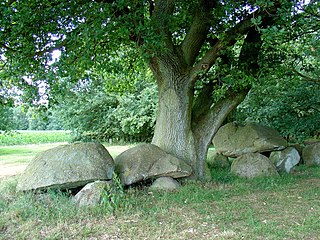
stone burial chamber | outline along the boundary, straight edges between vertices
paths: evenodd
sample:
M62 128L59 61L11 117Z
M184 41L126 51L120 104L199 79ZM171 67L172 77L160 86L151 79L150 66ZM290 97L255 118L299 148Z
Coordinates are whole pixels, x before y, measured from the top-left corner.
M88 183L100 180L110 180L114 171L114 161L113 159L107 150L102 144L90 142L91 143L76 143L59 146L45 151L37 155L29 164L18 180L17 191L56 189L62 190L82 187Z

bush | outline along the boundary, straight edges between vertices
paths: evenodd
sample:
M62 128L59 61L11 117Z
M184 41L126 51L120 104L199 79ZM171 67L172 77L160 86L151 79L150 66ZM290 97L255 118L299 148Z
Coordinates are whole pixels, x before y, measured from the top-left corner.
M76 140L82 140L87 141L96 140L105 142L111 140L125 140L126 142L139 141L150 141L152 136L155 123L156 113L157 90L155 84L147 82L141 81L132 89L125 92L106 91L104 87L93 87L88 90L74 92L64 99L52 113L63 121L64 129L71 129Z

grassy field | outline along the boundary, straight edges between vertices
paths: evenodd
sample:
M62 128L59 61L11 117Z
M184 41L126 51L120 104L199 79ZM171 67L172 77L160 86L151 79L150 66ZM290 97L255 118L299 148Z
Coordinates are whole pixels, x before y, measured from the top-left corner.
M4 146L0 146L0 164L20 164L29 163L34 156L38 153L42 152L46 150L64 144L68 144L66 143L47 143L45 144L32 144L22 145ZM135 145L128 145L126 146L106 146L112 157L114 157L118 155L130 147Z
M64 131L14 131L10 132L0 132L0 146L31 144L52 143L59 142L67 142L71 141L71 137L70 132Z
M116 201L116 208L111 209L105 206L90 208L79 208L73 204L69 195L65 193L53 192L40 195L29 193L18 193L14 190L17 183L17 177L11 177L0 181L0 239L264 239L315 239L319 239L320 233L320 168L313 168L299 167L293 174L270 178L260 178L252 180L242 179L231 174L227 171L219 170L212 171L212 181L206 183L194 181L184 182L180 191L171 193L150 193L147 188L131 189L125 190L125 194ZM34 149L16 145L17 151L12 147L2 147L2 154L7 160L12 155L19 153L13 157L13 162L25 162L24 157L29 157L44 149L44 147L34 145ZM114 157L126 148L108 148Z
M46 150L57 146L62 144L64 143L48 143L44 144L32 144L20 145L4 146L0 146L0 163L7 164L18 164L29 163L32 158L38 153L42 152Z

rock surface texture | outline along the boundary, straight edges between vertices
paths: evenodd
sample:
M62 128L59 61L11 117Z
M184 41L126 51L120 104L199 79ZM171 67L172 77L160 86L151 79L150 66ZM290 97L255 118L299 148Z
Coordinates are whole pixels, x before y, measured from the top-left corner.
M157 191L173 191L177 190L181 187L180 183L176 180L170 177L161 177L157 179L156 179L150 187L149 189L152 191L156 190Z
M275 166L268 158L261 154L257 153L249 153L241 156L234 160L231 166L231 172L239 176L248 178L252 178L261 176L265 177L266 176L275 176L279 175Z
M308 166L320 166L320 142L315 143L310 145L308 145L303 149L302 156L304 163Z
M235 123L228 123L220 128L214 138L213 143L217 152L225 156L230 157L237 157L244 154L249 153L264 152L277 150L281 150L287 147L287 143L285 139L281 137L277 131L269 127L268 127L253 123L249 123L243 126L238 125Z
M105 191L106 186L112 184L111 181L98 181L90 183L89 183L75 195L73 199L75 203L79 205L80 206L96 206L100 204L101 203L102 195L103 191Z
M300 162L300 156L298 151L293 147L289 147L285 149L284 150L272 152L269 158L276 166L278 170L279 171L283 172L290 173L293 168Z
M75 143L73 144L63 145L43 152L37 155L29 164L18 180L17 191L36 190L41 190L49 188L54 189L70 189L80 187L92 182L99 180L110 180L114 171L114 161L104 146L98 143Z
M142 181L157 177L164 176L176 178L186 177L192 174L192 168L187 164L183 161L165 152L157 146L150 144L141 144L122 153L115 158L116 172L120 174L121 181L123 185L130 185Z

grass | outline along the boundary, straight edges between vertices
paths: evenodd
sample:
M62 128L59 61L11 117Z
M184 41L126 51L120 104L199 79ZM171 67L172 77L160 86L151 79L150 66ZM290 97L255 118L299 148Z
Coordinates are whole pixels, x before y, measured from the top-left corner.
M0 163L7 164L18 164L29 163L34 156L38 153L42 152L46 150L57 146L63 144L61 143L49 143L45 144L40 144L24 145L4 146L0 146Z
M0 146L14 145L29 144L54 143L57 142L70 142L71 140L71 136L69 132L65 131L13 131L11 132L0 132Z
M149 192L147 188L127 189L124 195L117 199L116 211L101 206L92 208L79 208L72 203L71 198L67 193L55 192L39 195L28 193L16 193L17 177L11 177L0 181L0 239L273 239L317 239L320 234L320 207L319 203L320 191L320 168L299 166L293 174L285 174L280 177L260 178L249 180L234 176L227 170L212 170L212 182L185 181L180 191L171 193ZM45 148L43 145L31 145L27 146L12 146L0 148L1 154L7 159L14 155L13 160L17 162L24 162L18 159L24 156L31 156ZM110 147L110 152L114 156L124 149Z
M15 193L16 178L10 178L0 183L0 210L2 218L0 220L0 230L2 239L317 239L320 234L320 208L319 203L320 189L320 168L299 168L295 175L287 175L277 178L248 180L240 179L235 179L227 184L215 181L205 183L194 181L186 182L179 192L167 193L151 193L146 189L128 189L122 200L124 204L120 205L116 212L110 212L102 207L88 208L77 208L66 194L53 192L42 196L31 194Z

